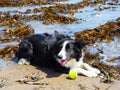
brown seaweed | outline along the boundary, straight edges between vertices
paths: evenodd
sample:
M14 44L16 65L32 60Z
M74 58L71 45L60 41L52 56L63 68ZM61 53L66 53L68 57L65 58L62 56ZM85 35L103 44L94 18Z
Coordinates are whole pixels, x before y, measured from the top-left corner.
M49 85L49 83L44 81L40 81L44 79L44 77L40 77L42 76L31 74L33 75L27 75L23 78L25 79L20 79L15 81L21 84L25 84L34 85Z
M15 46L9 45L4 48L0 48L0 58L2 58L7 61L13 60L12 59L14 56L14 54L18 47L17 45Z
M0 5L0 6L4 7L5 6L19 6L32 5L36 5L49 4L54 2L63 1L68 1L66 0L51 0L53 1L49 0L1 0ZM90 4L92 3L88 1L90 0L86 0L84 1L80 4L79 5L80 7L84 7L87 3L87 6L89 2ZM96 3L100 3L104 1L102 0L97 0L93 2L93 4ZM74 4L73 3L73 5L74 5Z
M120 77L120 68L118 67L108 65L103 62L99 61L99 55L97 54L90 54L89 52L85 52L85 54L84 61L94 67L98 68L101 72L100 77L101 77L101 81L105 83L112 83L112 81L113 83L112 78L117 79L119 79ZM109 61L114 61L114 59L110 59L112 60L106 60Z
M95 43L97 41L103 41L103 40L108 42L114 39L112 38L117 35L117 37L120 33L120 22L118 19L117 22L108 22L104 25L100 25L99 27L93 29L87 30L84 31L84 30L80 32L77 32L73 35L77 38L79 38L83 40L88 42Z
M30 5L36 5L49 4L51 3L51 0L1 0L0 2L0 6L4 7L5 6L17 6ZM52 2L63 1L65 0L52 0Z
M16 28L11 30L7 29L3 31L2 32L0 35L0 42L6 42L10 41L19 40L23 38L28 35L34 34L34 31L32 27L30 26L20 26L22 27L18 27Z

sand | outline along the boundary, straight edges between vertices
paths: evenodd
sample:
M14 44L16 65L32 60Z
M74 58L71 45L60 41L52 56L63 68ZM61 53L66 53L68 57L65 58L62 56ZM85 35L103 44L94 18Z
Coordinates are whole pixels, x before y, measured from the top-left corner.
M118 80L112 80L115 82L111 83L105 83L101 82L101 80L99 76L94 78L84 77L86 76L78 75L78 76L75 80L71 80L67 78L67 74L65 74L57 73L49 69L45 68L39 68L35 66L27 65L23 65L13 64L12 62L12 64L5 67L1 67L0 70L0 90L119 90L120 86L120 81Z

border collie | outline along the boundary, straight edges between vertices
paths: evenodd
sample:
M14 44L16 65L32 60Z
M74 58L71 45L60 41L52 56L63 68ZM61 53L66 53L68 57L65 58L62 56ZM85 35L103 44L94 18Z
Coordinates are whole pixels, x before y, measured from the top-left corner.
M79 73L77 74L82 74L89 77L96 77L100 72L99 70L92 67L85 63L83 63L84 53L83 49L82 48L88 43L83 42L83 41L78 39L74 39L68 36L66 36L55 31L54 34L49 34L45 33L43 34L39 34L31 35L26 37L20 42L19 47L15 54L15 57L19 60L18 63L21 64L29 64L38 65L42 67L46 67L51 68L58 72L67 73L71 70L73 69L77 71ZM74 57L75 63L73 63L72 67L66 64L69 62L73 59Z

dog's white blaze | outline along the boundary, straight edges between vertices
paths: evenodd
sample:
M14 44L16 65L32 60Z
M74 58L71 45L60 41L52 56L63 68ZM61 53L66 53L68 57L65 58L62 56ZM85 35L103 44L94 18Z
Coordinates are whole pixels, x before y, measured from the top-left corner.
M67 57L66 53L67 55L65 47L66 47L66 45L71 41L65 41L63 44L63 46L59 53L58 52L58 56L60 56L63 60L68 58Z

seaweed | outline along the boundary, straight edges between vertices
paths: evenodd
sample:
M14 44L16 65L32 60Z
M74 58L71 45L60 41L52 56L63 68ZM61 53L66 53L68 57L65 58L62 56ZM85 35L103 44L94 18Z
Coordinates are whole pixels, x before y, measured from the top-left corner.
M43 4L47 5L45 4L50 4L54 2L64 1L68 1L66 0L1 0L0 5L0 6L4 7L5 6L9 6L7 7L12 6L19 6L32 5L45 5ZM97 0L91 3L91 2L88 1L90 0L86 0L82 2L83 3L78 6L83 7L86 5L88 5L88 3L93 4L104 2L101 0ZM73 3L73 5L74 5L74 4Z
M44 77L40 77L42 76L31 74L33 75L27 75L23 78L25 79L20 79L15 81L21 84L35 85L49 85L49 83L44 81L40 81L44 79Z
M34 33L34 31L32 27L30 26L20 26L22 27L18 27L16 28L11 30L7 29L1 32L0 37L0 43L11 42L15 41L19 41L23 38L29 35L35 34ZM4 60L12 60L12 59L14 56L14 54L18 47L18 45L12 46L14 45L8 45L6 46L4 47L6 48L0 48L0 58L4 58Z
M117 79L119 79L120 77L120 68L114 67L115 66L110 66L102 62L97 63L99 62L94 62L92 65L98 68L101 72L101 81L105 83L109 83L113 82L112 79L112 78Z
M18 48L17 44L16 46L10 45L8 45L4 48L0 48L0 58L2 58L7 61L13 60L11 59L15 56L14 55L15 52Z
M79 38L85 41L92 43L94 43L98 41L104 41L108 42L112 41L114 37L119 35L120 33L120 23L119 19L115 22L108 22L104 25L100 25L100 26L93 29L85 30L84 30L80 32L77 32L73 35L77 38Z
M100 78L101 76L101 82L107 83L111 83L114 81L111 79L115 78L113 79L119 79L120 77L120 67L111 66L104 63L105 62L100 61L100 57L99 54L90 54L89 52L85 52L85 54L84 61L90 65L97 68L101 71ZM109 61L110 61L110 62L115 60L113 59L109 60L106 61Z
M7 29L1 32L0 37L0 42L8 42L18 40L18 41L23 38L27 36L27 35L31 35L34 34L34 30L31 26L27 25L28 26L21 26L11 30Z
M0 6L4 7L5 6L19 6L32 5L36 5L49 4L51 3L51 0L1 0L0 2ZM52 0L52 2L63 1L65 0Z
M1 89L4 85L5 86L6 79L2 78L0 78L0 87Z

